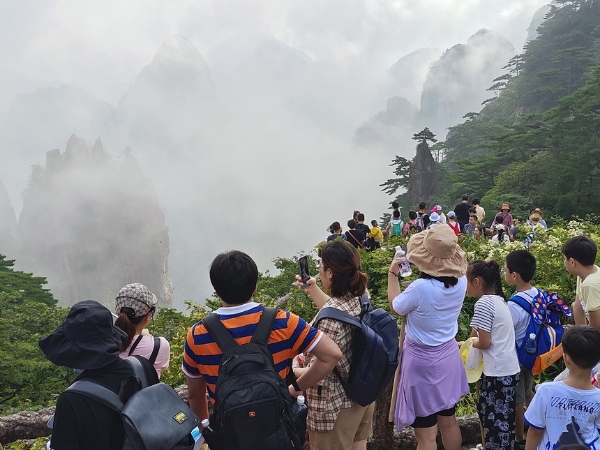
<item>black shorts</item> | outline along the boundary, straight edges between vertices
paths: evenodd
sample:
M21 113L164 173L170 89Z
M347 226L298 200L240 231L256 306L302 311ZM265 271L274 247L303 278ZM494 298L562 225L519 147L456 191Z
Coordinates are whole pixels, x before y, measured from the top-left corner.
M424 417L416 417L415 421L410 425L414 428L427 428L435 426L437 423L437 416L446 416L446 417L455 415L456 406L443 410L431 415Z

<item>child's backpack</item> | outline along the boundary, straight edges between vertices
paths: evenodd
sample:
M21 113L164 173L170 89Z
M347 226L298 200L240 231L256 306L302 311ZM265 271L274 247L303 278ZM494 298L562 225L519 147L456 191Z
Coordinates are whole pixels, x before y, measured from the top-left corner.
M420 232L424 230L425 229L424 220L424 213L417 213L416 223L417 231Z
M202 320L204 325L223 353L221 358L215 392L216 398L214 410L210 418L211 430L205 429L203 435L210 448L217 450L284 450L301 449L301 444L292 421L291 398L287 385L275 369L272 355L266 346L277 314L277 309L265 307L251 341L243 346L237 343L215 313Z
M405 228L410 236L411 235L418 233L420 231L415 221L415 223L409 221L405 226Z
M401 229L402 223L403 222L399 221L396 223L391 223L390 235L393 236L401 236L402 234Z
M361 314L358 318L336 308L322 308L315 319L313 326L317 326L320 320L327 318L336 320L356 327L352 341L352 356L348 380L344 380L336 368L334 372L340 381L346 394L349 398L362 406L366 406L373 402L385 389L393 378L398 364L399 347L397 323L390 314L381 308L373 308L366 294L360 297L361 307Z
M528 295L521 292L515 294L508 301L514 302L530 314L529 321L523 342L517 348L518 361L534 375L541 373L556 361L561 358L563 353L561 341L564 330L560 320L560 316L572 317L569 307L557 294L538 289L538 294L531 299L531 303L520 295Z
M160 383L149 386L149 381L146 376L143 366L135 357L129 357L124 360L132 367L139 390L123 402L120 395L92 380L84 379L75 382L67 389L91 398L120 413L122 418L125 431L125 439L121 450L151 450L158 449L181 450L192 450L196 441L201 435L198 427L199 421L197 417L189 407L175 392L170 386Z

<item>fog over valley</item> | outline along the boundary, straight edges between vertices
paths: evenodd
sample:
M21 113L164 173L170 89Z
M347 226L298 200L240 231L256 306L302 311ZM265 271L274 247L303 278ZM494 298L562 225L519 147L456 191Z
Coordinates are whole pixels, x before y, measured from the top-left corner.
M441 141L466 113L481 110L481 103L495 94L487 90L543 20L545 1L481 0L469 2L429 0L419 2L357 0L320 2L214 1L134 2L56 0L44 3L0 1L0 54L0 252L16 262L16 268L47 277L52 292L62 305L91 298L109 305L122 285L133 282L145 283L159 298L160 304L183 308L184 300L202 301L212 293L207 270L215 254L232 248L247 252L257 261L260 271L273 270L272 259L307 252L328 235L326 228L336 219L344 226L354 210L361 210L369 222L387 212L391 198L378 186L393 175L389 164L396 154L410 159L416 154L413 134L428 126Z

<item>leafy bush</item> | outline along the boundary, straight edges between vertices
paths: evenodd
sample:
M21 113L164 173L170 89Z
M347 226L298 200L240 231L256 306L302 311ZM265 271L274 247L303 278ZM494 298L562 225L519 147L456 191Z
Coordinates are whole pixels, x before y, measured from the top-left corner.
M5 413L26 409L35 409L52 404L57 393L61 392L74 378L73 371L55 366L45 359L37 346L37 340L44 334L51 332L67 313L65 309L40 303L25 301L16 292L0 293L0 329L3 337L0 341L0 371L0 391L5 397L0 403L0 412ZM528 249L537 259L538 265L533 285L556 292L568 302L573 302L575 295L576 279L565 271L561 250L563 243L573 236L583 233L600 242L600 228L598 217L567 221L555 218L556 226L536 232L532 245ZM171 345L171 357L170 368L162 374L162 381L173 386L181 385L186 381L181 369L184 341L190 327L220 305L218 298L207 299L206 307L188 301L186 313L167 308L161 308L149 327L151 333L168 339ZM277 258L274 262L278 274L260 273L255 300L268 305L274 305L293 312L310 321L317 313L316 307L303 291L292 286L296 277L298 255L290 258ZM388 269L393 257L395 244L405 246L407 242L404 238L391 238L384 248L368 253L361 250L362 268L369 277L369 288L373 304L388 310L387 289ZM480 259L488 260L493 259L502 264L507 254L513 250L526 248L521 240L512 243L496 244L489 240L480 240L470 236L462 236L459 241L469 261ZM466 298L459 319L459 331L457 339L462 340L470 334L470 321L476 299ZM547 371L540 380L555 376L563 367L560 363ZM316 260L309 255L310 273L316 275ZM414 267L413 274L403 281L410 281L417 278L418 270ZM473 399L467 399L460 406L469 409ZM505 293L510 296L515 289L505 284Z

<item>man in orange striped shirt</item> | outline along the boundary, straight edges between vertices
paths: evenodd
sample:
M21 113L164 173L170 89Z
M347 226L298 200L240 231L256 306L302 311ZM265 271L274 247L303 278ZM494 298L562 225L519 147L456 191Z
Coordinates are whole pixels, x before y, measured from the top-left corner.
M258 268L249 255L239 251L230 251L217 256L212 263L210 269L211 282L222 305L215 312L238 344L249 343L264 309L264 305L254 302L252 296L256 289L258 278ZM286 377L292 358L302 352L314 354L317 360L296 382L301 391L296 391L293 386L289 386L291 396L297 396L302 391L315 385L329 374L342 357L339 347L326 335L309 325L297 315L284 311L278 311L267 346L273 357L275 368L282 378ZM200 320L189 331L185 342L182 369L187 378L188 396L191 407L201 420L208 418L207 391L211 401L215 402L215 390L222 353Z

